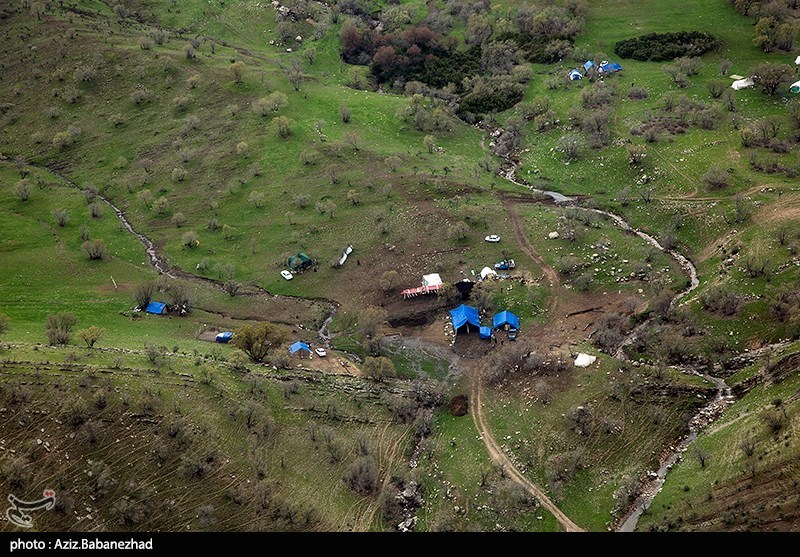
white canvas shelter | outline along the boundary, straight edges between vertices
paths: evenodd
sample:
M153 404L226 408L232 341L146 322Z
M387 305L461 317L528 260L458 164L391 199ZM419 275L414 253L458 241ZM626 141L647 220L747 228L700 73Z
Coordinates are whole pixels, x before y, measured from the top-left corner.
M433 287L442 285L442 280L437 272L431 274L423 275L422 282L423 287Z
M597 357L595 356L583 353L579 353L574 362L574 366L584 368L589 366L596 361Z
M798 56L795 60L795 64L798 65L800 65L800 56Z
M553 232L548 233L548 239L555 239L559 238L559 234L557 231L553 231Z
M494 270L489 267L484 267L481 271L480 273L481 279L485 280L486 279L491 276L491 277L495 277L497 274Z
M730 87L736 90L740 90L746 88L752 87L754 84L752 77L748 77L740 80L734 81Z
M423 275L421 286L404 289L401 293L404 299L430 293L435 292L442 288L443 284L441 277L436 272L431 274Z

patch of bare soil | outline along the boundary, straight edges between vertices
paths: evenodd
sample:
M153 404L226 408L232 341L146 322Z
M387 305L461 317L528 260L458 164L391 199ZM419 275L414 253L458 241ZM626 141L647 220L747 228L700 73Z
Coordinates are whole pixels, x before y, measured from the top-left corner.
M396 298L382 306L387 311L388 321L391 327L418 327L432 324L436 319L438 312L445 309L448 304L433 294L430 294L408 299Z
M362 373L360 367L350 360L344 354L328 349L326 357L320 357L315 355L299 358L293 362L293 368L330 374L347 375L361 377Z
M201 331L196 337L197 340L212 342L216 342L216 335L222 331L215 328L209 328Z
M778 223L785 223L790 225L800 219L800 198L787 199L785 195L780 197L773 202L760 208L752 217L752 221L757 223L761 226L766 226ZM723 237L713 242L708 243L699 255L698 261L703 262L727 249L731 244L739 238L739 234L735 232L729 232ZM757 186L741 194L745 197L761 189L765 186Z
M469 400L467 394L459 394L452 398L449 404L449 410L451 415L458 417L466 415L468 412L469 404Z
M471 328L469 333L462 330L456 336L455 343L451 346L454 352L463 358L470 359L477 359L488 355L494 348L497 345L489 340L480 338L478 331Z
M753 217L753 221L762 225L766 223L794 221L795 223L800 216L800 198L788 199L782 199L789 196L781 196L775 203L762 207Z
M344 265L335 271L335 283L330 290L330 296L340 302L343 310L357 310L369 306L378 306L387 309L390 321L396 312L400 321L404 319L406 307L426 306L435 295L422 296L404 301L400 293L402 289L420 286L423 274L435 272L437 268L455 269L461 266L463 256L468 250L468 246L450 247L446 235L447 224L453 217L426 196L414 194L413 190L415 177L386 173L375 176L378 181L392 185L394 189L410 205L394 216L402 221L402 229L414 232L406 238L397 239L364 252L354 242L354 250ZM395 271L400 275L398 287L389 292L383 292L378 279L387 271ZM456 183L447 185L449 192L472 190L467 187ZM375 161L377 167L381 166L381 161Z

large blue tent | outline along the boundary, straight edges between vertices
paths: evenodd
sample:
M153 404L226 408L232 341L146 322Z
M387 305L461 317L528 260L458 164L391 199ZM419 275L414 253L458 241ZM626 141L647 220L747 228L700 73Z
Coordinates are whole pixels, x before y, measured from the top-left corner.
M509 311L505 310L494 315L493 320L493 328L495 329L503 327L507 324L511 327L519 329L519 317Z
M308 344L301 341L297 341L289 347L290 354L294 355L297 352L301 350L306 352L310 354L311 350Z
M231 339L233 335L233 333L229 331L225 331L225 332L218 333L215 337L215 341L218 343L228 343Z
M145 311L148 313L161 315L166 313L166 304L159 302L152 302L148 304L148 305Z
M468 324L471 324L477 328L480 328L480 320L478 310L479 309L463 304L450 311L453 327L456 331L461 327Z
M620 64L614 63L607 63L599 67L599 71L604 73L608 73L615 72L623 70Z

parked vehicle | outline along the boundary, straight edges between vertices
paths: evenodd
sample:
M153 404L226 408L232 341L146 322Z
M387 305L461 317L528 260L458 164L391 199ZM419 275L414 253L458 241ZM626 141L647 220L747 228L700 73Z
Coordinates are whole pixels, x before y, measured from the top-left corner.
M321 347L317 347L319 348L315 348L314 351L319 357L326 357L327 355L327 353L325 349Z
M514 259L504 260L494 264L494 268L497 270L506 270L515 268L515 263Z
M500 241L500 237L497 235L490 235L485 237L485 241L488 242L492 243L496 243Z
M283 278L287 280L292 280L293 276L291 272L287 270L283 269L280 273Z

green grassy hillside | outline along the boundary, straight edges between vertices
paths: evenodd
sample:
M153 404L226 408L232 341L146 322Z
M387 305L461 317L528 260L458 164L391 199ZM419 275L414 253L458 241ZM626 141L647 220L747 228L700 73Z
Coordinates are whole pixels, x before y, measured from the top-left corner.
M799 332L800 101L787 90L796 75L798 9L760 6L744 16L727 0L678 3L637 0L472 3L455 0L288 2L135 0L13 1L0 6L0 427L0 490L27 495L55 488L59 508L35 517L40 530L563 530L564 519L546 510L544 494L579 528L600 532L617 525L646 476L687 432L689 420L715 393L703 373L725 378L736 399L691 445L640 522L638 530L796 530L797 347ZM506 258L517 262L506 278L478 282L470 298L486 324L496 310L510 309L522 318L519 342L488 343L452 332L446 311L461 302L452 284ZM696 56L656 61L621 59L615 43L655 32L710 32L720 47ZM238 346L209 343L221 329L243 333L265 325L271 349L249 360ZM566 74L587 60L620 62L622 72L569 81ZM399 292L438 272L446 285L439 294L403 300ZM486 422L450 407L452 396L481 393ZM136 307L146 289L172 308L167 316L147 315ZM298 338L329 350L328 356L290 357L286 346ZM310 255L314 267L287 280L279 274L298 251ZM46 322L64 311L76 318L61 346ZM690 281L671 251L686 256L698 270L699 286L675 303ZM767 10L783 26L774 46L764 43ZM653 237L665 251L614 224L613 214ZM733 91L731 77L757 74L756 87ZM589 369L569 364L579 351L599 356ZM509 473L509 465L542 490L538 496ZM526 187L572 196L560 205ZM97 342L83 341L91 327L101 328ZM764 76L783 71L771 92ZM354 249L342 267L337 262L348 245Z

